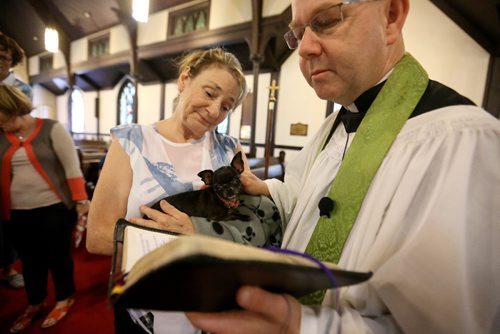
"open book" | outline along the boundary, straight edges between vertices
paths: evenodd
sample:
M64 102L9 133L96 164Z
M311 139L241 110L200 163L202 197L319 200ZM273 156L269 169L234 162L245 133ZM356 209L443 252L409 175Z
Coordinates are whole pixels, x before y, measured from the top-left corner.
M110 289L110 296L112 303L123 307L175 311L218 311L236 309L235 294L238 288L243 285L255 285L276 293L286 293L298 298L318 290L360 283L370 278L371 274L341 270L335 264L323 263L323 268L310 259L296 254L288 254L235 243L221 239L201 235L185 236L178 236L132 224L120 219L115 230L115 249ZM157 246L154 250L147 249L146 244Z

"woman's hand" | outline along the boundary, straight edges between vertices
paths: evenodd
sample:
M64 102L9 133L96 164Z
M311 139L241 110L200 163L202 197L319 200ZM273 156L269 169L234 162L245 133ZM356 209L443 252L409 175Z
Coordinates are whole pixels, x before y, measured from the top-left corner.
M165 230L186 235L194 234L195 232L191 219L188 215L180 211L165 200L163 200L159 203L163 212L156 210L144 205L140 206L140 211L150 219L136 218L129 218L130 222L137 224L159 229Z
M270 194L266 183L262 180L249 171L245 170L240 176L240 180L242 184L244 192L250 195L264 195L270 197Z
M301 313L301 307L299 301L288 295L276 294L268 292L258 287L244 286L238 290L236 297L237 302L244 309L241 311L235 311L216 313L186 313L193 325L205 332L222 334L229 333L234 333L236 328L238 333L242 334L267 333L277 334L294 333L299 333L300 329Z
M89 210L90 206L90 201L88 200L84 200L80 201L77 201L76 204L76 210L79 217L87 214Z

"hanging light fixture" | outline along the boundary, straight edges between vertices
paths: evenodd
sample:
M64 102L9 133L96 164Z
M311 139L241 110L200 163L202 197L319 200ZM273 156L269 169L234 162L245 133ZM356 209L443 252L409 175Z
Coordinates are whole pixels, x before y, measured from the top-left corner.
M50 27L46 27L45 30L45 49L50 52L54 53L58 52L59 48L59 38L58 33L56 29Z
M145 23L148 21L149 9L149 0L132 0L132 15L133 17L136 21Z

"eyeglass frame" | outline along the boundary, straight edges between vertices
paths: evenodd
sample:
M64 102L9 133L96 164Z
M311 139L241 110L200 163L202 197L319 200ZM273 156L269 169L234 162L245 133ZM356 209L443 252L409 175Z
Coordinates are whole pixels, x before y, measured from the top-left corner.
M369 2L374 2L379 0L346 0L343 1L316 12L306 25L299 26L292 28L283 35L283 37L289 49L293 50L299 47L299 45L306 28L308 27L316 34L322 34L324 29L326 30L338 27L339 24L343 23L344 19L342 8L344 5L357 4ZM328 27L324 28L319 28L314 26L314 20L322 13L336 7L338 7L340 11L340 22ZM298 28L300 33L301 38L298 38L294 32L294 29L296 32Z
M5 62L10 62L14 59L1 55L0 55L0 61Z

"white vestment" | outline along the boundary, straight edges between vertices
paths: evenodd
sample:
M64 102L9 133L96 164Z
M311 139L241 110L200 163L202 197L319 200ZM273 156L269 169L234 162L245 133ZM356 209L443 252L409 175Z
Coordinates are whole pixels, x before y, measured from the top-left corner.
M368 282L336 290L328 290L321 308L302 307L301 333L467 333L500 333L500 122L480 108L471 106L452 106L431 111L409 120L398 135L374 177L339 261L340 268L358 271L372 271L374 275ZM325 122L315 137L286 168L285 183L275 180L266 181L272 196L280 211L281 216L287 224L282 247L304 252L319 217L318 202L323 196L327 196L331 183L338 171L347 140L351 142L355 134L348 135L342 125L338 126L327 146L320 152L321 147L337 115L333 114ZM337 292L340 303L336 305Z

